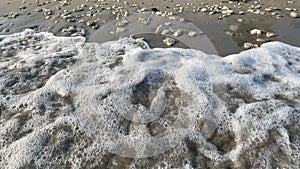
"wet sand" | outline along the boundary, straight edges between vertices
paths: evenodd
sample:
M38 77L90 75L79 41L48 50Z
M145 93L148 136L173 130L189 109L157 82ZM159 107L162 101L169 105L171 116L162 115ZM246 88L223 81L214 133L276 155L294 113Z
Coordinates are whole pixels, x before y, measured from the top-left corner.
M131 37L136 38L141 38L145 40L148 44L150 48L168 48L171 46L167 46L167 45L163 43L163 39L164 39L168 36L157 34L150 33L147 33L143 34L138 34ZM188 49L189 47L185 44L182 42L179 41L173 46L172 47Z
M50 0L25 0L21 1L17 0L8 0L0 4L0 34L9 34L21 31L26 28L30 28L39 31L48 31L52 32L56 35L69 36L71 35L61 31L74 25L76 31L83 33L75 34L84 36L88 39L103 26L119 17L133 14L137 12L148 11L172 12L172 15L184 18L190 21L205 33L217 50L218 54L224 56L242 51L244 43L248 42L259 45L265 42L272 41L280 41L296 46L300 46L299 32L300 28L300 18L293 18L289 16L292 11L299 12L300 2L296 1L263 0L257 1L248 0L247 3L240 3L236 1L216 0L209 1L205 0L200 1L190 0L183 3L180 0L160 1L155 0L144 2L133 0L124 1L116 0L98 0L77 1L73 0L66 1ZM250 35L250 30L256 28L262 30L264 33L271 32L277 35L271 38L254 36ZM228 15L222 14L224 6L234 13ZM231 26L236 27L235 30L230 30Z

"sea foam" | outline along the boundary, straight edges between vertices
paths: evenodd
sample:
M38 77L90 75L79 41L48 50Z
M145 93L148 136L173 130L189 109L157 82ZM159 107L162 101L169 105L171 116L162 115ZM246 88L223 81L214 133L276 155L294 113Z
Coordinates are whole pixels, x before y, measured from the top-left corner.
M0 37L0 168L110 168L224 168L228 167L239 168L273 168L278 167L299 168L300 130L299 126L300 112L299 102L300 86L300 48L279 42L272 42L264 44L259 48L224 57L209 55L198 50L173 48L165 49L150 49L146 43L139 39L126 38L101 44L93 43L86 43L83 37L58 37L48 33L39 33L29 30L19 33Z

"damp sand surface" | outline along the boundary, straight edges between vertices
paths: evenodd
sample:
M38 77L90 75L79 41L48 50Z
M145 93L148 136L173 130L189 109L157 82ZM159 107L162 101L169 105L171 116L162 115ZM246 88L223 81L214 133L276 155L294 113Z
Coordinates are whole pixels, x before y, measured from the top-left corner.
M290 18L290 10L299 10L299 1L284 2L276 0L266 1L254 1L250 0L245 3L239 3L236 1L229 1L227 2L219 0L207 1L201 1L191 0L183 3L177 0L169 1L151 1L143 2L132 0L126 2L120 1L68 1L64 5L63 1L26 0L24 1L10 0L1 3L0 8L0 34L9 34L19 32L26 28L30 28L39 31L48 31L61 36L69 36L71 35L62 33L63 29L72 26L79 30L83 29L84 33L80 34L88 39L93 36L95 32L103 26L121 16L127 11L128 15L143 11L150 11L171 12L175 15L190 21L206 34L216 49L219 55L224 56L242 51L244 43L249 42L260 45L265 42L270 41L281 41L296 46L300 46L299 37L300 18ZM257 42L258 37L250 35L249 31L255 28L265 31L270 31L276 33L276 37L263 39L263 42ZM222 17L222 13L210 14L216 10L210 8L213 6L217 6L222 10L225 6L234 11L230 16ZM239 27L230 37L226 33L232 25ZM96 21L94 26L87 26L88 21ZM266 14L253 14L258 10L262 12ZM208 10L203 12L204 7ZM78 7L80 10L74 12ZM273 11L267 12L269 8ZM47 10L51 11L47 15ZM242 18L242 22L237 21ZM158 39L154 40L155 44ZM155 38L151 37L151 41ZM182 6L182 11L179 10ZM246 14L239 14L243 12Z

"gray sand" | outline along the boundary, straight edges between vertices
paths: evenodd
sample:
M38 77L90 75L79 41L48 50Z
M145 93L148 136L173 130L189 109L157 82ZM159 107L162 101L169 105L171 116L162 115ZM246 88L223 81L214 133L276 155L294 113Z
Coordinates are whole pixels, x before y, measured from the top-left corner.
M250 0L246 3L241 3L224 0L204 0L200 1L194 0L190 0L183 4L181 0L159 1L155 0L144 2L133 0L124 1L114 0L99 1L95 0L80 1L70 0L63 4L64 1L52 0L25 0L21 1L17 0L8 0L4 2L1 0L0 11L0 34L8 34L22 31L25 28L31 28L40 31L49 31L59 35L67 36L67 34L61 33L62 29L75 25L75 29L79 31L83 29L84 33L78 35L83 35L89 39L97 30L113 20L117 17L128 13L128 15L145 10L167 12L171 12L175 15L185 18L189 20L207 35L219 54L223 56L241 51L245 42L261 45L263 42L256 42L257 37L250 36L249 31L254 28L258 28L264 31L270 31L276 33L278 36L271 38L263 38L263 41L282 41L293 45L300 46L299 34L300 18L290 18L289 13L294 10L299 11L299 1L290 1L268 0L256 1ZM225 6L234 12L229 16L224 17L220 11ZM227 32L232 24L238 27L237 31L232 32L233 36L228 36ZM89 26L85 25L89 21L95 22ZM11 12L18 12L16 16ZM253 14L258 11L262 14ZM211 8L218 5L218 8ZM242 22L237 21L242 18ZM48 8L51 12L47 13Z

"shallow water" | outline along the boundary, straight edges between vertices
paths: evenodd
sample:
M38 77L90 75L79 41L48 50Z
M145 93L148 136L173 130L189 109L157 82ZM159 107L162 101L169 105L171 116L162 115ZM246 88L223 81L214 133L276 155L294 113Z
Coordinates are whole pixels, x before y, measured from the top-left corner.
M300 94L300 48L279 42L266 43L261 47L225 57L210 55L198 50L174 48L167 49L157 48L151 49L147 43L138 39L126 38L101 44L93 43L86 43L83 37L58 37L48 33L36 33L30 30L19 33L0 37L0 102L1 108L0 115L0 168L208 168L299 168L300 130L299 126L300 112L299 102Z

